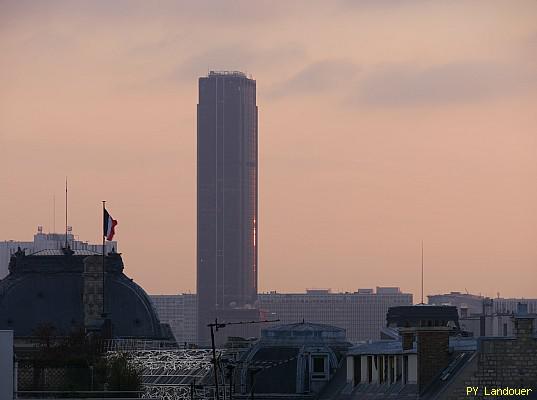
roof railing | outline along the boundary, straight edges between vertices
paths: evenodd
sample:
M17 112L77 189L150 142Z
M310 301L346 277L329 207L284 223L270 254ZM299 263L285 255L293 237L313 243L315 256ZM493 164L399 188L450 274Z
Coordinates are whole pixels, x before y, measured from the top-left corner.
M237 76L246 78L247 77L246 74L240 71L220 70L212 70L210 71L209 72L209 76L219 75L230 76Z

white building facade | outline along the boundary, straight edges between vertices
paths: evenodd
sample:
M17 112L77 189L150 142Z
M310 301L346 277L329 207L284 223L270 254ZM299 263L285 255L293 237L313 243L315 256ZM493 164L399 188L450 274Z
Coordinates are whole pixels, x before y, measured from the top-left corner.
M429 300L429 304L440 305L451 305L457 307L459 314L459 323L462 330L472 333L474 337L484 336L493 337L501 336L506 337L514 335L513 317L517 312L518 304L526 304L526 309L529 314L537 314L537 299L511 298L490 298L467 293L455 292L451 292L447 294L432 295L428 296ZM534 324L535 333L537 334L537 324Z
M303 320L310 322L331 325L345 329L347 338L351 342L380 339L380 330L386 326L386 315L389 307L397 306L412 305L413 299L412 294L403 292L397 287L378 287L375 289L360 289L356 292L340 293L331 293L330 289L322 290L309 290L304 293L294 293L290 294L273 292L258 294L259 309L265 311L270 318L278 318L282 324L299 322Z
M496 313L504 313L515 314L519 303L527 304L527 312L531 314L537 314L537 299L511 298L494 298L493 301L493 311Z
M0 280L9 274L8 268L11 255L16 252L19 248L27 254L31 254L43 250L60 249L66 246L66 233L43 233L42 227L38 227L37 233L34 236L33 241L22 241L8 240L0 242ZM77 236L72 233L67 233L67 244L74 250L88 250L98 253L102 253L102 244L92 244L79 240ZM118 251L116 241L110 241L105 244L107 253L113 250Z
M158 315L161 322L169 324L176 341L181 346L197 343L197 296L194 294L178 294L176 295L150 295L150 298Z
M347 366L347 382L353 387L361 383L373 385L392 384L413 385L417 384L417 355L415 347L408 350L403 350L399 341L388 341L379 343L367 344L349 350L346 358Z
M518 303L527 304L528 313L533 314L537 314L537 299L513 298L501 298L503 297L490 298L479 295L457 292L451 292L446 294L428 295L428 303L432 305L452 305L458 307L460 317L469 316L473 314L493 313L502 314L513 314L517 312Z

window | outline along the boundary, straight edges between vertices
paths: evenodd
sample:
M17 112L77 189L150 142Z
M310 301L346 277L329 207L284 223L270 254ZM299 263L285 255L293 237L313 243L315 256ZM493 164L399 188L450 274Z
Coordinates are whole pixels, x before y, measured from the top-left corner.
M311 369L312 373L311 376L313 380L324 380L328 379L328 355L311 355L311 363L312 367Z
M370 383L372 382L372 371L373 367L372 356L367 356L367 366L368 378L367 382Z
M403 384L407 384L408 382L409 364L407 355L404 355L403 358Z
M353 359L353 368L354 366L353 375L353 382L354 386L355 386L361 382L361 357L359 356L354 356Z

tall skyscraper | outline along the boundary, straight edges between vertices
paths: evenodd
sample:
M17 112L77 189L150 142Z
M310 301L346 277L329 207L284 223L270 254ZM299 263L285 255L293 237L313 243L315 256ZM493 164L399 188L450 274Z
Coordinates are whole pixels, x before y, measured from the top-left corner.
M257 295L257 277L258 173L258 133L256 95L256 82L240 72L230 71L217 72L211 71L207 77L199 78L199 102L197 112L197 282L198 304L198 342L203 345L208 343L209 335L207 323L217 318L226 320L250 318L255 314ZM232 330L227 329L226 335L232 335Z

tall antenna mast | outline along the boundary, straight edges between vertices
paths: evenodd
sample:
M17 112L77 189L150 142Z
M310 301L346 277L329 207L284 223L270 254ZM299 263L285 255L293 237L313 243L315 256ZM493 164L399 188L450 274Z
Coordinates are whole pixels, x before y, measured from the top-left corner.
M423 239L421 242L421 304L424 304L423 299L424 301L424 258L423 243Z
M69 247L68 246L68 187L67 178L66 176L65 187L65 248Z

